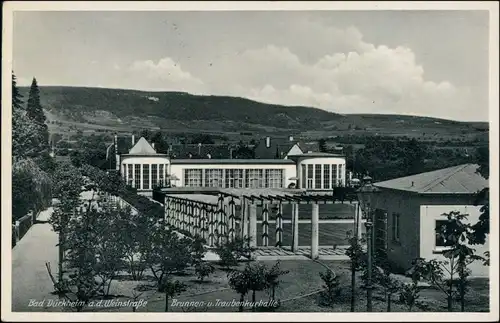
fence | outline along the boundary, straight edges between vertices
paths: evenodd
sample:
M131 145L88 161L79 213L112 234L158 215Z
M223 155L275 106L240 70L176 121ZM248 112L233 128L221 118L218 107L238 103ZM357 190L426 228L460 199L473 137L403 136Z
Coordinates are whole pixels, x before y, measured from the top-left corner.
M38 216L39 212L35 213L31 211L29 211L31 212L15 221L16 222L12 224L12 248L21 240L30 228L35 223L36 219Z

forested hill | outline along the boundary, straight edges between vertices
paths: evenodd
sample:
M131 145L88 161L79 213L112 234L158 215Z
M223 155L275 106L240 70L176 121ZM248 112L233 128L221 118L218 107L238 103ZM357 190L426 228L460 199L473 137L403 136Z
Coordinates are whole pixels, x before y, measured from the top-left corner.
M394 115L342 115L315 108L299 106L283 106L262 103L239 97L194 95L181 92L148 92L132 90L80 87L40 86L41 102L46 111L48 119L67 122L85 123L110 127L185 129L221 131L239 131L270 132L291 129L302 132L319 130L330 131L354 129L358 130L391 128L407 129L412 126L421 129L427 127L453 129L457 131L468 131L476 128L487 129L487 123L467 123L423 117L417 117ZM19 89L25 98L29 89L25 87Z

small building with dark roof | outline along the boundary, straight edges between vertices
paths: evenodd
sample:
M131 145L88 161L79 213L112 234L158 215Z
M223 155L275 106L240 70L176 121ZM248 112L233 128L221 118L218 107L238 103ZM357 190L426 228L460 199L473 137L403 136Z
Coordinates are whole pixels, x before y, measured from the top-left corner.
M443 239L436 233L436 229L443 225L446 218L443 214L458 211L463 214L467 214L469 223L476 223L481 213L481 205L477 205L477 192L489 187L488 180L482 177L477 171L479 165L471 164L464 164L456 166L429 172L379 182L374 184L381 191L371 196L371 207L374 212L375 250L386 254L391 264L403 271L409 269L413 259L418 258L445 260L443 253L447 248L447 241ZM470 267L473 276L482 277L488 276L489 267L485 266L479 261L475 261ZM485 245L473 245L478 255L483 256L484 252L489 250L488 240Z

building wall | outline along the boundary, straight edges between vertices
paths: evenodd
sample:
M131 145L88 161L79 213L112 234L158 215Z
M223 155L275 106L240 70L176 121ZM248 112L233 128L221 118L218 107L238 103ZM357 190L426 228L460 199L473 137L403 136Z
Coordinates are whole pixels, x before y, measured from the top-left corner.
M296 172L299 179L299 187L301 188L319 190L329 190L336 186L343 186L346 182L346 162L344 157L303 157L298 160ZM320 178L321 184L320 182L319 188L316 182L316 178L317 170L319 170L321 175ZM312 184L308 177L309 171L308 169L309 165L312 165ZM329 172L329 176L326 176L325 171L325 165L328 165ZM333 166L331 165L336 165L336 177L334 177ZM303 165L305 166L305 172L306 178L304 178ZM321 169L317 169L318 166Z
M419 235L420 220L419 216L420 212L418 195L409 192L381 189L381 192L377 193L373 199L372 208L382 210L387 213L387 250L389 259L394 266L399 270L404 271L410 268L413 259L419 257L419 244L420 240ZM395 232L394 219L398 215L399 223L399 239L396 239Z
M156 183L165 183L166 175L169 174L170 162L166 156L128 156L124 155L121 156L120 173L125 182L133 187L137 188L138 191L152 192L154 181L152 175L152 165L164 165L161 174L160 172L160 166L157 166L157 170ZM144 165L148 165L149 171L148 175L149 188L144 187ZM135 180L136 173L135 170L135 165L140 165L139 168L140 181ZM132 173L130 174L127 167L132 167ZM129 178L131 174L133 178Z
M409 269L414 258L421 257L427 259L445 259L442 255L434 252L440 250L435 248L435 221L440 218L444 219L443 213L456 210L469 214L469 221L473 223L477 222L480 212L480 206L474 206L474 195L421 195L410 192L386 189L381 189L380 193L376 194L372 201L373 208L382 210L387 213L387 241L389 261L402 271ZM487 276L489 267L483 266L481 262L476 262L471 265L472 275L482 277ZM399 241L394 240L393 218L394 214L399 214ZM478 255L482 256L484 252L488 250L489 244L474 246Z
M420 236L425 238L420 239L420 257L427 259L446 260L446 258L440 253L447 248L445 247L436 246L436 240L434 235L436 224L436 220L442 220L447 218L442 213L448 213L452 211L458 211L464 214L469 214L468 218L466 222L471 223L476 223L478 220L481 213L480 206L466 205L420 205ZM483 265L482 261L475 261L467 267L472 271L470 276L481 277L489 277L489 267ZM487 238L486 245L475 245L470 247L476 250L476 255L483 256L485 251L489 251L489 242Z
M261 169L264 171L267 169L283 169L283 187L287 188L290 183L296 182L288 179L296 176L296 166L293 164L240 164L236 160L234 164L175 164L171 164L170 168L171 174L176 176L179 180L174 184L179 187L184 185L185 180L184 175L184 169L198 169L202 170L209 169L222 169L224 174L226 169L241 169L245 170L252 169Z

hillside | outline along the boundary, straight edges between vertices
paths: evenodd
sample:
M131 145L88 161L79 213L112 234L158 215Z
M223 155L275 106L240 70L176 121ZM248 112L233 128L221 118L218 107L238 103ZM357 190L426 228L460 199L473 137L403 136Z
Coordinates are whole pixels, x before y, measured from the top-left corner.
M469 123L423 117L392 115L376 115L362 114L344 115L328 112L320 109L300 106L283 106L262 103L239 97L193 95L181 92L148 92L133 90L79 87L43 86L40 89L41 98L52 131L65 132L64 129L98 129L125 132L135 129L161 129L174 132L184 131L238 134L243 131L259 134L266 133L280 134L299 133L311 138L334 135L348 131L361 135L365 132L394 135L411 135L415 130L420 134L425 131L435 134L468 134L486 132L488 127L488 123ZM29 89L24 87L19 89L26 99Z

